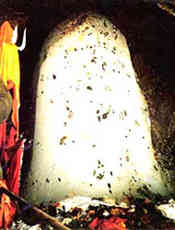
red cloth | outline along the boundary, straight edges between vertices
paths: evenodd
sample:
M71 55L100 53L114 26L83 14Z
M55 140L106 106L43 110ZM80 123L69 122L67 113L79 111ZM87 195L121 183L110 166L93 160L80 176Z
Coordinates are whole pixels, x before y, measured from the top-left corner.
M21 139L16 138L17 134L17 130L12 126L10 129L9 135L7 136L6 126L6 122L3 122L0 126L0 146L1 152L0 161L3 168L3 179L0 179L0 187L3 187L17 195L19 194L20 182L20 175L22 156L23 158L23 152L24 140L19 140ZM1 198L0 199L0 229L4 228L5 230L9 230L16 212L16 207L15 203L10 200L10 199L6 194L2 194Z
M4 167L4 178L6 179L9 190L13 192L13 193L17 195L19 194L20 180L20 175L21 165L23 154L23 152L24 140L16 139L17 132L15 128L12 126L10 130L9 136L7 138L5 147L1 154L1 160L2 164Z
M128 220L118 217L113 216L108 219L99 219L97 216L89 225L89 229L92 230L97 230L95 229L100 230L127 230L125 223Z
M11 118L12 120L13 126L10 127L10 131L7 136L6 120L0 126L0 163L3 169L3 179L0 179L0 186L10 190L12 192L17 195L19 194L20 180L20 175L21 163L23 155L23 151L24 141L19 139L19 123L18 112L20 104L19 94L20 76L19 59L17 47L11 43L13 33L13 29L8 21L5 21L0 27L0 67L1 77L4 83L8 89L12 89L13 102L12 105L12 114ZM4 228L5 230L9 229L16 211L16 207L14 203L10 199L6 194L2 194L0 201L0 229Z
M6 137L6 121L2 121L4 122L0 124L0 154L2 152L5 147Z
M10 230L11 225L15 214L16 212L16 206L10 199L6 194L2 194L0 201L1 206L0 211L0 229L4 228L2 229L6 230ZM6 189L8 189L7 184L6 186L6 181L2 179L0 181L0 187L2 187Z

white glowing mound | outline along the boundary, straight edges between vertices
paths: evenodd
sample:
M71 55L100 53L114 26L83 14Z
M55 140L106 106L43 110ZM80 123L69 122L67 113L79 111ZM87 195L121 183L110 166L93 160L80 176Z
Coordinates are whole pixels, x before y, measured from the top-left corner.
M115 26L104 17L92 13L76 20L69 21L57 27L50 35L43 48L38 73L38 81L36 105L36 114L35 133L31 169L27 182L27 190L26 197L34 202L39 202L49 200L60 200L64 198L79 195L93 197L110 197L119 199L126 194L137 194L137 190L143 186L153 192L165 194L166 190L162 182L159 169L154 159L154 151L151 144L150 123L148 108L142 93L136 80L136 75L133 68L125 38Z

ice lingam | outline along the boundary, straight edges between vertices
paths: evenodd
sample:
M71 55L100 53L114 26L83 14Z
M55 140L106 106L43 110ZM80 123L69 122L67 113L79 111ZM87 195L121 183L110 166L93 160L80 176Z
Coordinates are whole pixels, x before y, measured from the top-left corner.
M152 146L149 114L147 104L137 81L135 72L133 68L128 47L124 36L108 19L103 16L92 13L86 13L59 24L49 35L42 48L39 61L35 75L37 82L36 111L34 141L30 171L26 183L25 197L34 203L39 203L43 201L58 201L69 197L78 196L98 197L120 199L126 195L138 195L140 188L146 188L151 192L166 195L168 191L162 180L161 171L154 157L154 150Z

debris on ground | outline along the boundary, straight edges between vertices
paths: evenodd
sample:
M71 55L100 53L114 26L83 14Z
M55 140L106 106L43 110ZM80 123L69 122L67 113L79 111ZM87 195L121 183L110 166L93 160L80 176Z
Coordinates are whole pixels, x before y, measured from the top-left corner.
M60 222L66 226L71 229L82 230L100 230L104 229L109 230L155 230L171 230L175 229L175 224L173 210L175 214L175 201L171 199L172 200L164 200L156 203L148 198L126 198L125 200L118 204L114 202L108 202L101 200L85 197L73 197L60 202L45 204L41 204L39 208L50 215L56 218ZM12 230L18 229L23 230L53 230L54 228L47 223L43 222L36 218L28 209L25 214L25 210L21 215L17 217L12 226ZM168 214L171 210L172 215Z

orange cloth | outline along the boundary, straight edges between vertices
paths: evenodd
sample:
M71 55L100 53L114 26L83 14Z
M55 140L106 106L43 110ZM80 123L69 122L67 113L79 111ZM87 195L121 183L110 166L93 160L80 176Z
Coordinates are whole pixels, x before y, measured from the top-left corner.
M10 43L11 43L11 41L13 34L13 30L9 22L7 21L6 21L1 25L0 30L0 45L1 47L3 42Z
M6 137L6 145L2 153L1 152L1 157L0 159L2 166L4 170L3 171L4 179L6 179L6 182L9 189L11 191L15 194L17 195L19 194L20 182L20 175L21 165L23 154L24 141L23 139L19 139L17 142L15 136L16 135L16 131L14 127L11 127L10 131L9 136Z
M0 229L9 230L13 220L14 216L16 212L16 207L15 205L6 194L2 194L0 201ZM0 187L2 187L6 189L8 189L5 180L1 179L0 182Z
M20 105L20 67L18 50L17 46L11 43L12 36L13 34L13 30L9 23L8 22L4 22L1 27L0 30L0 76L2 79L4 83L7 88L12 89L12 94L13 99L12 108L12 122L17 131L17 138L19 134L19 121L18 112ZM10 87L8 86L11 85Z
M3 168L3 179L0 179L0 187L4 187L17 195L19 194L20 180L20 174L21 164L23 153L24 140L19 140L19 123L18 112L20 104L20 74L19 57L18 53L17 46L11 43L12 36L13 34L13 30L9 23L10 22L4 22L0 28L0 77L2 78L3 82L8 89L12 91L12 96L13 100L12 105L12 115L11 117L13 125L10 129L8 136L6 127L7 125L5 120L0 126L0 152L1 150L0 161L1 165ZM7 195L3 194L0 198L0 229L4 228L6 230L10 229L11 224L16 211L16 207L14 203L10 199Z
M19 140L17 141L15 140L16 130L13 126L11 127L9 135L7 137L6 130L6 122L3 122L0 126L0 131L2 131L1 135L0 136L0 144L1 154L0 159L1 165L3 168L3 179L0 179L0 187L3 187L17 195L19 194L20 182L20 177L21 165L23 154L24 140ZM9 197L5 194L1 194L3 195L0 198L0 229L9 230L16 212L16 207L15 203L11 201Z
M127 220L116 216L112 216L108 219L104 219L106 218L100 219L97 217L90 223L88 227L89 227L90 230L96 230L94 229L101 230L127 230L125 223Z

